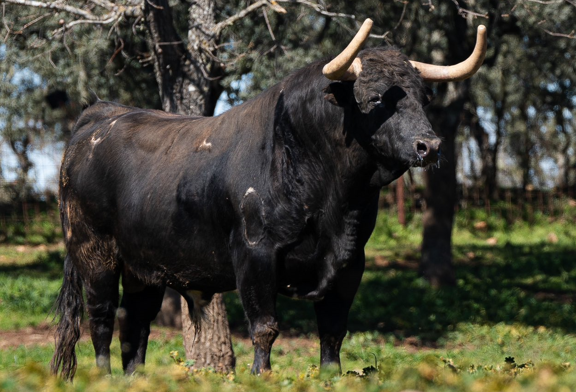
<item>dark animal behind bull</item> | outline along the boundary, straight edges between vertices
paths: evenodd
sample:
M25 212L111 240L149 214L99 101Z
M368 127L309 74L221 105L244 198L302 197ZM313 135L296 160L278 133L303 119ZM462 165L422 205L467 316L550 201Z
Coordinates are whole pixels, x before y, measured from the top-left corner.
M123 368L128 374L144 363L150 325L160 308L166 285L178 290L194 309L217 292L238 290L248 321L255 352L253 373L270 370L270 349L278 333L275 305L277 293L314 300L321 346L321 365L340 365L339 350L346 331L348 312L364 271L364 247L375 225L379 189L402 175L408 168L436 162L441 141L435 136L423 110L428 100L423 80L455 80L472 75L481 64L485 50L484 29L479 29L479 39L473 56L457 66L440 68L410 61L395 49L375 48L358 52L372 25L368 19L349 47L332 62L318 61L298 71L254 99L213 118L179 116L158 111L133 108L100 101L83 112L63 159L60 177L60 210L68 255L65 260L64 281L57 303L58 324L52 370L70 380L76 371L75 345L80 337L80 322L84 307L82 291L86 291L86 302L97 365L110 372L110 345L116 312L119 320ZM120 276L124 293L118 309Z

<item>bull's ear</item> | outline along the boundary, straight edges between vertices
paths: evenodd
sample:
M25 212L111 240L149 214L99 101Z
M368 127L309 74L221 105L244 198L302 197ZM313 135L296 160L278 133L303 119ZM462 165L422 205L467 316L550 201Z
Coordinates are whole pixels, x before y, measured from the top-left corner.
M435 96L435 95L434 91L430 88L429 87L425 87L425 101L423 105L423 106L427 106L429 104L434 100Z
M349 82L335 82L328 85L323 91L325 93L324 99L336 106L344 107L350 105L351 99L353 95L353 83Z

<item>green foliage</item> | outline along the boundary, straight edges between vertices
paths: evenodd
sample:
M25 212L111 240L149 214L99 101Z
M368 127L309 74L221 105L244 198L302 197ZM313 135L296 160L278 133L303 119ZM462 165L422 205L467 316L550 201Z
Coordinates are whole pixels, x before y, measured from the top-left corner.
M60 21L64 16L54 11L39 18L36 9L7 4L3 4L3 42L0 47L0 145L5 143L17 157L17 167L15 173L3 173L0 164L0 201L23 200L35 195L33 178L28 178L33 165L31 157L36 149L68 140L73 125L82 108L97 98L116 101L129 105L159 108L159 99L151 66L147 67L136 58L135 52L145 50L144 34L131 34L128 40L123 32L109 36L109 30L100 26L82 24L59 39L53 39L53 32L61 27ZM1 182L9 174L16 175L16 180L11 185ZM60 94L57 99L51 99L52 94ZM21 29L22 33L8 35ZM23 28L32 20L29 28ZM126 52L119 53L124 48Z
M29 217L25 220L20 216L13 215L13 219L8 220L0 229L0 243L24 245L32 245L53 244L62 240L62 231L59 219L53 211L48 213L42 213Z
M4 248L0 246L0 330L21 328L51 321L51 311L61 284L63 253L61 249L47 252L45 249L21 251L19 247Z

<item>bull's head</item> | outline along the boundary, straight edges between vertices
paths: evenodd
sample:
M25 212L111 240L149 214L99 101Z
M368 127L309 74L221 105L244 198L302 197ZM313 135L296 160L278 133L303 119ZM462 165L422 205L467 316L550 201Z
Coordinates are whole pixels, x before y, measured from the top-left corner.
M326 97L331 103L342 106L353 106L354 116L354 138L375 157L382 169L389 169L391 177L396 177L412 166L424 166L438 161L440 152L440 139L435 135L423 109L429 101L430 94L424 84L425 81L441 82L464 80L473 75L483 62L486 49L486 29L483 25L478 28L477 43L471 56L461 63L451 66L438 66L409 60L397 50L375 49L368 49L358 53L362 45L368 36L373 22L368 18L357 34L345 50L323 68L323 73L327 78L338 82L332 83L326 90Z

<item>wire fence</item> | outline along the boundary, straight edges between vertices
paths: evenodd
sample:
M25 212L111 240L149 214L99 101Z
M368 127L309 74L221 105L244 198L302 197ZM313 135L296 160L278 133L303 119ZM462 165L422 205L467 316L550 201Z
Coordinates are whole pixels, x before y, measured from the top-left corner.
M482 188L468 188L460 187L458 201L455 207L456 211L466 219L478 219L479 211L484 212L483 217L493 216L504 219L510 223L521 221L533 222L539 217L544 216L551 219L563 218L569 210L576 211L576 192L575 188L544 190L499 189L496 197L488 197ZM0 204L0 242L28 242L30 237L35 238L37 242L45 242L49 239L58 239L60 234L57 197L56 193L46 192L38 197L16 202ZM396 185L392 185L383 189L380 201L380 208L386 209L393 214L397 214L402 224L426 211L426 203L424 197L424 189L420 187L416 188L404 186L404 203L400 202L398 198L399 193Z
M545 189L500 188L496 190L495 194L490 196L484 187L467 187L460 185L458 189L457 202L455 206L456 213L464 214L464 218L472 219L478 216L478 212L482 211L484 217L492 216L504 219L510 223L521 220L533 223L538 216L545 216L552 219L565 217L568 210L576 211L576 187ZM426 203L424 195L424 188L420 186L402 186L402 190L398 190L398 182L388 187L383 189L379 208L392 210L398 215L401 223L405 223L403 216L415 216L426 211Z

